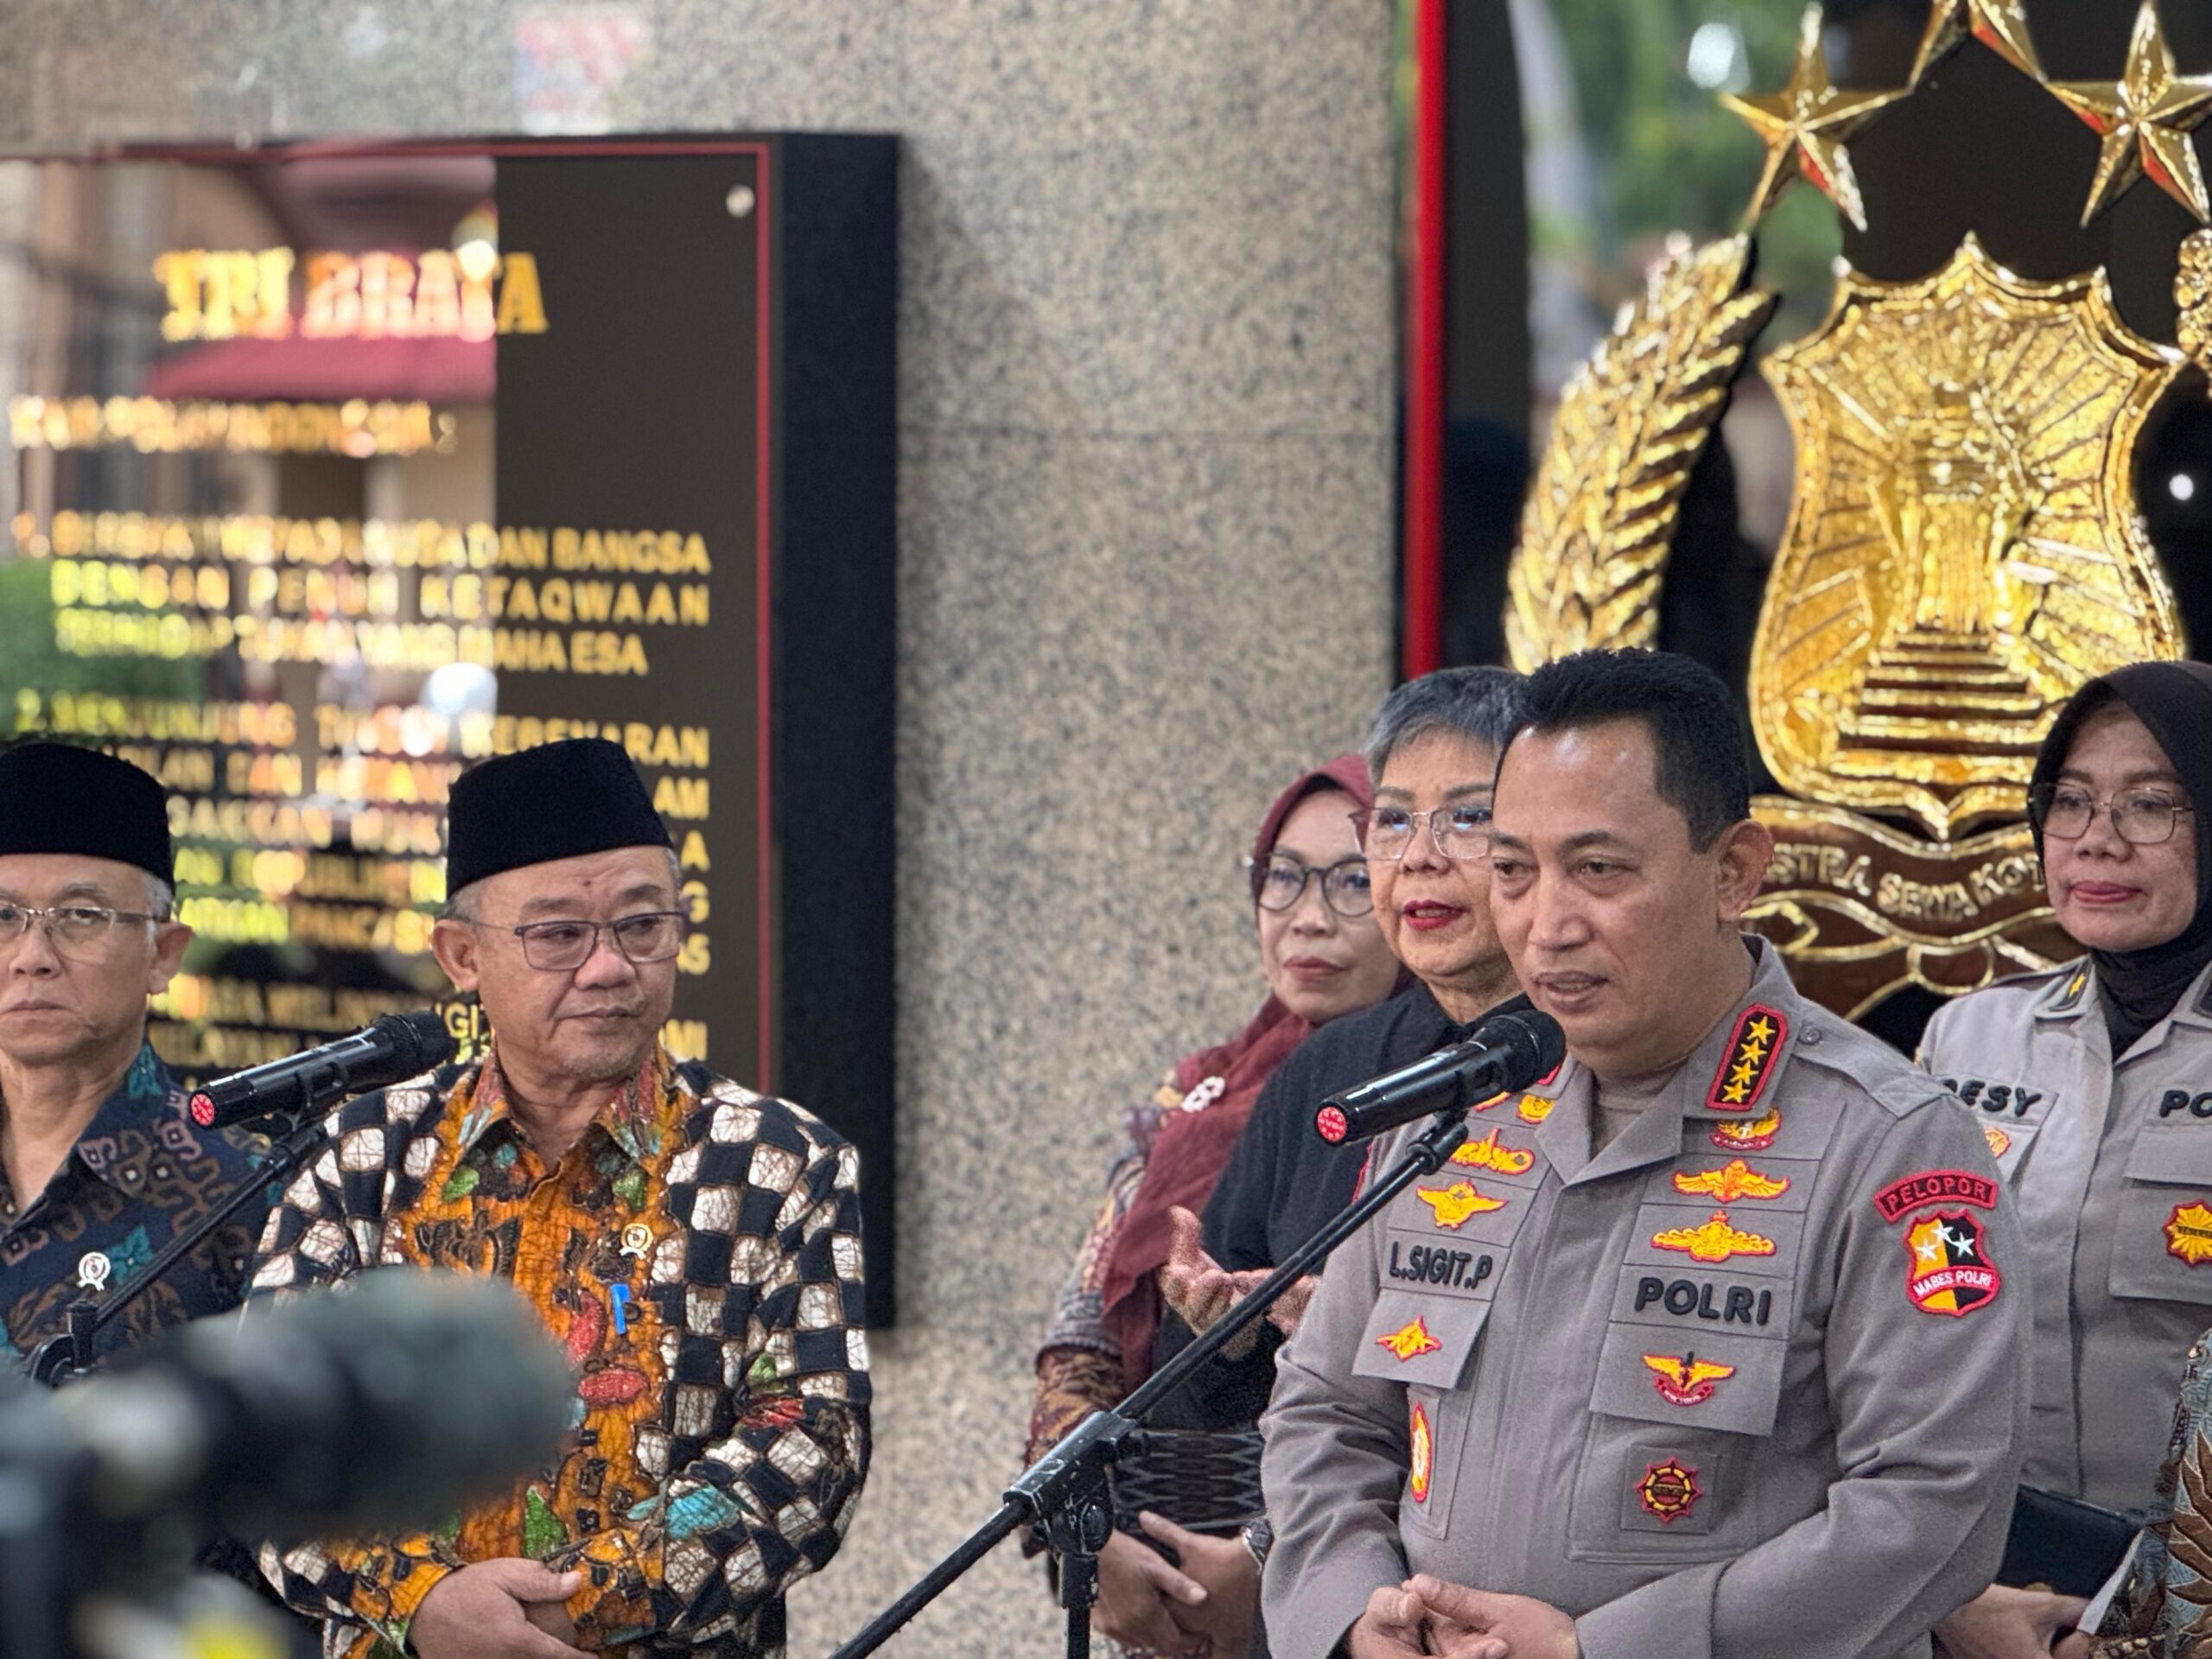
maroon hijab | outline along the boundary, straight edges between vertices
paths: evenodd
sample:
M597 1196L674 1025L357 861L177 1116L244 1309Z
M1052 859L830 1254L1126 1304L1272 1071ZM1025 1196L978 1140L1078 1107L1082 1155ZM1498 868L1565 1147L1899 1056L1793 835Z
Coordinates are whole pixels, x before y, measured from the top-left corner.
M1133 1389L1149 1374L1160 1306L1155 1274L1169 1256L1172 1206L1199 1211L1208 1198L1264 1085L1278 1066L1314 1028L1270 995L1254 1018L1228 1042L1187 1055L1173 1069L1173 1087L1186 1096L1209 1077L1221 1079L1221 1094L1198 1111L1171 1111L1153 1138L1136 1192L1113 1242L1102 1286L1102 1323L1121 1349L1126 1387ZM1291 811L1308 796L1322 790L1341 790L1361 811L1372 805L1372 789L1364 763L1357 755L1344 754L1299 778L1277 798L1261 824L1252 851L1255 865L1265 865Z

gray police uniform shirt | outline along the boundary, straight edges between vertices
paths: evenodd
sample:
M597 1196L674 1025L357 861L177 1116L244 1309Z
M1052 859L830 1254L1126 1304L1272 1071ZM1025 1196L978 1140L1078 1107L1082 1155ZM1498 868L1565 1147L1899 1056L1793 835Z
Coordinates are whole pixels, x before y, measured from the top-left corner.
M1938 1012L1923 1039L1922 1063L1964 1101L1995 1152L2027 1249L2032 1280L2031 1417L2023 1477L2027 1482L2119 1510L2149 1505L2172 1422L2174 1398L2190 1345L2212 1321L2212 969L2114 1065L2092 969L2086 959L2050 972L2013 979L1960 999Z
M1266 1429L1262 1480L1277 1538L1263 1580L1265 1624L1277 1659L1323 1659L1378 1588L1421 1570L1474 1587L1536 1597L1574 1615L1588 1659L1926 1655L1929 1629L1987 1584L2001 1554L2026 1416L2020 1241L1983 1137L1939 1086L1891 1049L1797 995L1774 953L1757 943L1753 984L1640 1117L1592 1157L1592 1078L1571 1059L1552 1085L1556 1104L1506 1102L1471 1112L1471 1151L1406 1191L1333 1258L1298 1333L1283 1351ZM1417 1130L1406 1130L1374 1161L1381 1171Z

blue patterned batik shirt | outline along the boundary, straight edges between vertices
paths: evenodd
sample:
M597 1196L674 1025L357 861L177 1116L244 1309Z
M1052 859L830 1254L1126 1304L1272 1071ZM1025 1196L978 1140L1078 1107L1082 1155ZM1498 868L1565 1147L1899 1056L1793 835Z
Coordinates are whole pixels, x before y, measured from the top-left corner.
M0 1169L0 1362L19 1365L44 1339L65 1332L67 1306L80 1297L96 1300L118 1287L181 1230L218 1208L252 1176L258 1157L251 1139L197 1128L186 1112L187 1096L149 1045L105 1102L41 1193L23 1203ZM238 1306L246 1281L246 1266L266 1213L266 1200L258 1198L170 1271L100 1337L98 1351L104 1355L141 1341L160 1329Z

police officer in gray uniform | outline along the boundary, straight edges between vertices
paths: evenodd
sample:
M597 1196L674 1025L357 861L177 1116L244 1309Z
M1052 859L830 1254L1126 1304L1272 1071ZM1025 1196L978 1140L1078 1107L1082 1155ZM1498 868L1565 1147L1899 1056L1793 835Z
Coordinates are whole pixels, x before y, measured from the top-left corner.
M1990 1141L2024 1237L2032 1278L2031 1415L2023 1478L2027 1483L2113 1509L2147 1508L2171 1425L2174 1395L2190 1344L2212 1321L2212 907L2205 904L2212 825L2199 807L2212 797L2212 669L2196 662L2135 664L2088 683L2063 710L2039 753L2029 798L2055 917L2088 951L2081 960L1971 994L1939 1012L1923 1040L1922 1062L1966 1102ZM1958 1659L2003 1659L2042 1653L2068 1611L2055 1597L1996 1589L1941 1633Z
M1987 1582L2005 1541L2026 1413L2019 1238L1979 1129L1925 1073L1796 994L1774 951L1738 931L1769 859L1770 836L1751 817L1741 739L1726 688L1688 659L1650 652L1586 653L1539 670L1497 780L1490 901L1502 941L1529 995L1563 1024L1570 1053L1552 1109L1531 1128L1504 1104L1476 1109L1474 1156L1414 1185L1337 1255L1279 1369L1262 1470L1276 1542L1263 1582L1268 1639L1280 1659L1397 1659L1433 1651L1484 1659L1839 1659L1927 1654L1930 1627Z

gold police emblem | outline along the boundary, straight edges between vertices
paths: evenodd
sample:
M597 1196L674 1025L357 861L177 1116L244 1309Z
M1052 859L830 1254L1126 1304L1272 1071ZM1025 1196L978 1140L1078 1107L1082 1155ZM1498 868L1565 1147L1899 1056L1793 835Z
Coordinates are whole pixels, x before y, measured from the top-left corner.
M2047 905L2022 805L2034 755L2060 705L2085 681L2126 663L2182 656L2175 604L2134 511L2132 473L2141 429L2185 359L2133 331L2117 314L2102 270L2061 282L2030 282L2005 269L1970 235L1940 270L1912 282L1884 282L1844 269L1825 323L1765 365L1797 442L1796 494L1761 609L1748 686L1755 736L1770 770L1789 793L1755 802L1777 846L1749 924L1774 941L1809 995L1853 1017L1908 984L1954 995L2075 954ZM1701 401L1724 355L1683 342L1730 340L1756 323L1741 238L1675 257L1567 391L1522 526L1504 620L1513 662L1524 670L1578 649L1653 644L1673 507L1627 511L1640 488L1694 459L1719 412Z
M2176 1205L2164 1225L2168 1253L2193 1268L2212 1261L2212 1210L2200 1200Z

